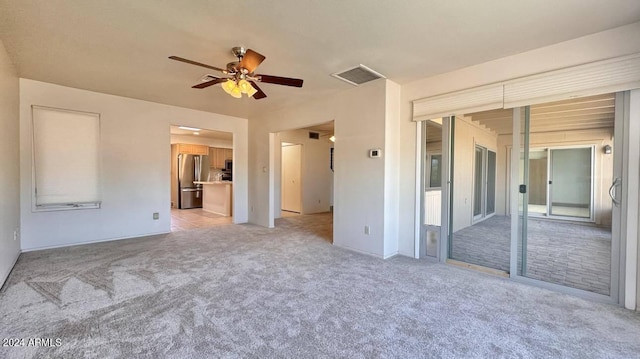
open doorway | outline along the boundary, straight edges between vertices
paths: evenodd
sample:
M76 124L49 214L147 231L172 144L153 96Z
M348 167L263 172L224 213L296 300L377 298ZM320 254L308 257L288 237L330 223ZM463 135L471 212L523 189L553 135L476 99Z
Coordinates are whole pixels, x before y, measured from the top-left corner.
M233 133L183 126L170 126L171 148L171 232L224 225L233 223Z
M286 226L296 222L302 222L325 240L332 242L333 224L333 169L332 165L334 142L334 125L332 121L314 126L278 132L273 135L275 139L272 149L274 153L274 200L273 207L276 226Z

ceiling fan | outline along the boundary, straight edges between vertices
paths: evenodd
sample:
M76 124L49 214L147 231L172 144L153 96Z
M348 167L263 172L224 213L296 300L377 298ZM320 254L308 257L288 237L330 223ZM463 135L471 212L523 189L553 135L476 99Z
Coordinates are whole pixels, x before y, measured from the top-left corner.
M220 68L197 62L176 56L170 56L169 59L207 68L215 70L227 76L220 77L212 75L206 75L203 79L202 83L192 86L192 88L202 89L222 82L222 89L235 98L241 98L243 93L255 99L261 99L268 96L255 84L258 82L282 85L296 87L302 87L303 83L302 79L291 78L259 74L254 73L257 67L265 60L264 56L250 49L246 49L243 47L232 47L232 54L237 57L239 61L234 61L227 64L225 69Z

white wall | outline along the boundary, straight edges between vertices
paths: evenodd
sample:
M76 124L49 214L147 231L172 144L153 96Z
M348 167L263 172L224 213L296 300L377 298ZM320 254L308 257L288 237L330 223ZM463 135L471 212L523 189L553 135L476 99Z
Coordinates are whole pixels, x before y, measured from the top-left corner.
M336 102L335 129L336 141L334 147L334 234L333 243L338 246L382 257L384 256L384 248L385 200L384 193L385 171L385 162L394 158L385 151L385 103L386 81L379 80L340 94ZM377 148L382 150L382 158L368 158L368 150ZM370 226L370 235L364 235L364 226Z
M20 79L20 190L22 241L22 250L29 250L170 232L170 127L178 118L183 125L234 133L235 180L234 185L234 223L247 222L247 120L238 118L93 92L24 79ZM79 210L32 213L32 188L31 105L37 105L99 113L101 117L102 208L95 210ZM159 212L160 220L152 220L153 212Z
M412 122L412 101L431 96L507 80L552 70L629 54L640 52L640 21L629 25L507 57L428 78L418 80L402 86L400 136L404 139L416 139L416 124ZM415 190L416 144L414 140L401 141L400 155L403 160L400 165L400 208L406 209L415 207ZM399 250L401 255L414 256L415 238L414 227L416 219L412 216L401 216L399 226Z
M19 82L16 71L7 54L2 41L0 41L0 169L0 287L4 283L20 253L20 239L14 241L14 231L19 229L20 224L19 177L19 91Z
M333 145L326 135L318 140L309 139L308 130L293 130L276 133L276 140L273 145L274 157L274 214L276 219L281 216L281 194L282 142L288 142L302 145L302 164L301 168L302 200L302 214L310 214L330 211L332 191L333 173L330 168L330 149Z
M413 216L413 208L407 208L400 211L399 202L399 186L400 178L399 165L401 161L400 152L400 107L401 87L397 84L387 80L386 85L385 108L385 146L383 155L385 159L384 194L384 252L383 257L387 258L398 254L398 226L399 218L403 216Z
M334 245L381 257L385 257L385 161L396 159L398 155L392 146L387 152L385 133L387 124L386 99L388 80L379 80L325 97L303 105L263 115L250 120L249 138L250 148L249 158L250 164L249 175L252 179L249 189L250 222L266 226L273 226L275 194L275 151L269 151L277 142L274 133L291 129L307 127L335 120L334 187ZM368 149L378 148L383 151L383 158L368 159ZM370 226L370 235L364 235L364 225ZM390 91L394 90L394 84L390 84Z
M170 143L173 144L181 143L188 144L206 145L210 147L225 148L233 149L233 141L230 140L214 139L202 137L185 135L176 135L172 134L170 137Z

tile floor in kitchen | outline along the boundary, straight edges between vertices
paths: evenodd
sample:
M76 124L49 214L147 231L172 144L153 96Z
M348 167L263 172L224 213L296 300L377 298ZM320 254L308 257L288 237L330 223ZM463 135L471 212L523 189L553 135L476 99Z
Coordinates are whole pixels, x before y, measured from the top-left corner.
M233 217L227 217L205 211L201 208L189 209L179 209L171 208L171 232L202 228L206 228L221 225L233 224ZM282 211L282 217L288 217L301 215L299 213Z
M171 211L171 232L202 228L206 228L221 225L233 224L233 217L228 217L204 211L200 208L190 209L177 209L173 208Z

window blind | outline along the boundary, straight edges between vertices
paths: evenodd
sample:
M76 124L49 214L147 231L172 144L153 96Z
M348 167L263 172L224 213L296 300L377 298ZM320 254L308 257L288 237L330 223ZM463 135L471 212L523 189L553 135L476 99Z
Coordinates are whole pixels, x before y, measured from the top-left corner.
M65 110L36 106L32 106L33 146L33 176L35 200L34 204L35 210L53 210L87 208L99 208L101 202L99 178L100 118L98 114Z
M469 113L503 108L503 88L502 84L498 84L475 88L413 101L413 117L414 121L426 120L454 115L461 115Z
M504 108L510 108L580 97L623 91L640 87L640 54L636 54L572 67L512 80L504 83Z
M413 101L413 121L420 121L455 115L461 115L476 112L502 108L510 108L555 101L578 97L583 97L640 88L640 53L629 55L565 68L509 80L493 84L430 97Z

